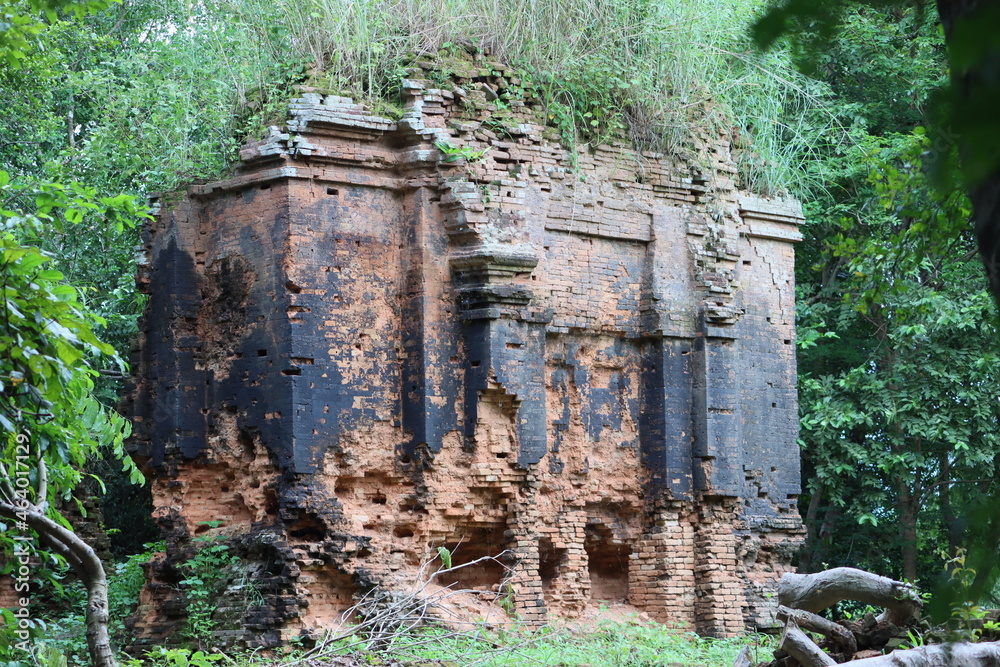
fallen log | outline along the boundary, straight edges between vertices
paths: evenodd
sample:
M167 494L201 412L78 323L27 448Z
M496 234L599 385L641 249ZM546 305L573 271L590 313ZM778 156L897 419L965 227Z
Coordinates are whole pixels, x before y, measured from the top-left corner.
M792 617L787 617L785 628L780 643L780 647L804 667L831 667L837 664L835 660L827 654L800 629Z
M930 645L907 650L897 650L885 655L857 660L850 662L850 667L995 667L1000 664L1000 642L988 642L979 644L963 643ZM815 667L820 667L820 663L815 663ZM805 667L809 667L806 663L802 663Z
M900 626L905 625L920 609L922 602L916 590L912 585L853 568L841 567L818 573L805 575L790 573L783 575L779 583L778 592L779 603L787 607L813 612L821 611L842 600L854 600L867 604L881 606L886 609L878 618L879 622L887 621Z
M734 662L733 667L753 667L749 645L744 645Z
M776 618L780 621L787 623L791 620L800 628L822 634L830 639L844 656L844 660L850 660L857 651L857 643L853 632L841 625L810 612L798 609L792 609L783 605L778 607Z

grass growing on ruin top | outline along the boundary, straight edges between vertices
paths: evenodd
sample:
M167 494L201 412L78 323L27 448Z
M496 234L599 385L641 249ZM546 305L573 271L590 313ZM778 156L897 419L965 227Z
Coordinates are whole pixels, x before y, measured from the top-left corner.
M663 151L685 150L694 134L731 131L744 187L767 194L783 191L793 183L803 184L802 164L838 123L824 110L826 89L798 73L783 52L758 53L749 41L749 27L764 4L763 0L734 0L725 4L706 0L381 0L298 0L268 3L246 21L260 23L260 30L280 28L288 34L286 59L296 57L333 88L366 100L392 99L409 63L427 54L476 53L518 69L519 76L541 94L551 123L575 134L577 145L624 137L642 148Z

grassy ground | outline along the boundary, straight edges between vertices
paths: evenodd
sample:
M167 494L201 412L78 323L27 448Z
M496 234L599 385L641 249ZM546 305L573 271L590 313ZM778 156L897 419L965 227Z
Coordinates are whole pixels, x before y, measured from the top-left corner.
M603 621L592 627L531 630L523 628L487 629L472 632L454 633L439 629L425 629L405 634L395 639L391 646L369 646L360 638L352 638L319 651L296 651L279 660L257 656L210 656L216 664L270 667L323 667L369 665L420 667L438 665L443 667L560 666L621 667L730 667L743 646L751 647L751 661L769 661L774 645L774 638L763 635L749 635L728 639L712 639L650 623L630 621ZM153 657L153 667L179 664L175 650L172 656ZM198 659L189 662L197 667Z
M477 638L462 636L451 637L421 633L397 646L398 655L427 660L447 660L459 665L505 666L510 665L589 665L593 667L649 667L667 665L730 667L742 647L749 644L762 656L770 654L768 637L754 636L722 640L699 637L695 634L667 629L662 626L608 621L586 632L565 630L516 631Z
M389 644L374 646L364 639L352 637L321 649L291 651L283 657L232 653L225 655L215 651L194 652L184 649L158 649L145 656L144 667L207 667L229 665L236 667L467 667L540 666L639 667L731 667L743 646L749 646L753 663L770 660L776 639L765 635L749 635L727 639L713 639L634 618L626 620L607 620L588 625L534 630L516 626L501 629L484 627L459 633L428 627L394 636ZM140 661L122 661L129 667L139 667Z

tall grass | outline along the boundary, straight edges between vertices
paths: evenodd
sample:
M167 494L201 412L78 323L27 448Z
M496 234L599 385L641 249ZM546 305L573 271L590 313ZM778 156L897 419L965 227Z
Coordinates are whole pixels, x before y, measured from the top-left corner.
M434 53L447 45L470 45L495 60L521 68L540 86L548 103L566 105L584 129L626 130L641 147L675 152L690 144L695 133L730 128L753 145L739 156L744 185L765 193L779 192L792 183L803 185L802 162L837 124L823 110L825 90L797 73L784 53L758 54L750 43L747 31L764 0L277 0L261 17L287 27L288 40L283 44L347 89L371 98L385 97L399 79L400 66L419 54Z

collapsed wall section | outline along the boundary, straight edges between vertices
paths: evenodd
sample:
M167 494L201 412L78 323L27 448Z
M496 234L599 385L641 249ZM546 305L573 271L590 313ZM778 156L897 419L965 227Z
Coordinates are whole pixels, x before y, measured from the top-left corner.
M229 627L219 627L218 640L268 646L321 630L374 586L402 586L445 546L455 564L471 563L446 584L504 592L518 614L531 622L578 614L594 603L622 603L717 636L772 622L769 595L802 536L795 501L799 483L795 381L793 251L801 216L797 202L760 199L737 190L727 136L701 135L697 162L610 144L568 152L554 139L537 104L513 100L502 110L492 101L507 83L501 64L460 73L446 90L418 78L403 81L407 112L397 121L376 116L350 99L307 91L291 104L288 126L243 149L239 169L229 180L189 188L178 201L165 201L146 231L141 287L150 295L135 361L133 453L152 473L155 516L167 536L167 552L152 565L136 626L142 642L161 642L184 623L180 564L195 552L194 536L222 538L244 561L243 581L253 581L253 605L237 585L226 590Z

